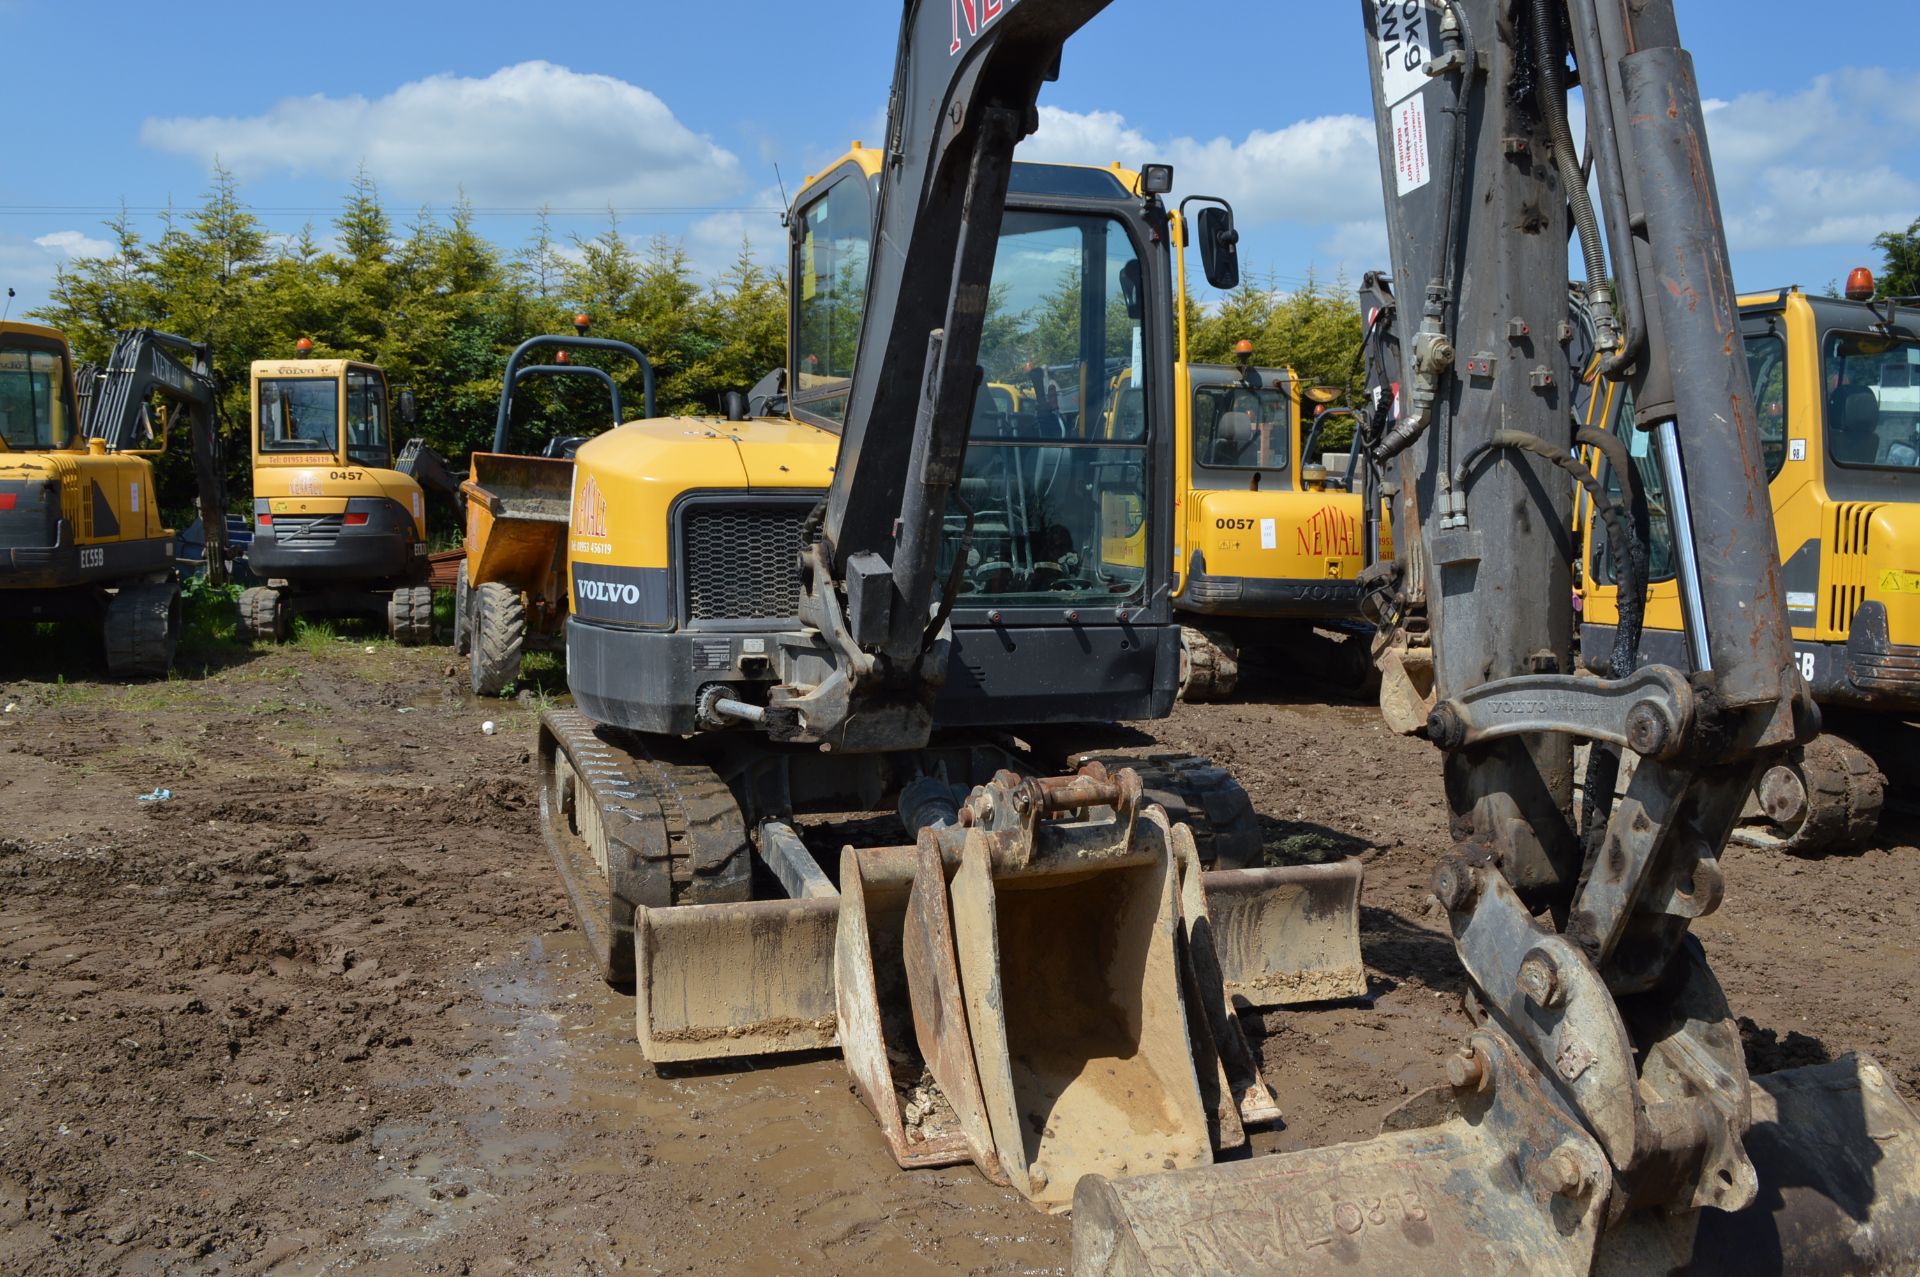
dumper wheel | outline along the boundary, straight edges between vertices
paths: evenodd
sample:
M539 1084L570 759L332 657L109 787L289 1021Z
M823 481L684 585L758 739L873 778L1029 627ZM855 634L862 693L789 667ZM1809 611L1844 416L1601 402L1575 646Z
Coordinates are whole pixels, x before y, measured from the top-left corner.
M286 641L289 622L289 610L284 592L266 587L253 587L242 591L237 604L237 637L244 642L263 642L280 643Z
M476 695L499 696L518 676L526 628L525 604L518 592L499 582L486 582L470 591L472 611L469 640L470 686Z
M388 607L389 630L392 637L402 645L421 645L431 642L433 636L432 591L428 585L395 589L390 597Z
M179 637L182 613L179 586L173 581L160 583L124 586L109 601L104 619L103 634L107 668L113 675L133 677L163 677L170 670Z
M1230 699L1236 689L1239 675L1239 649L1232 639L1221 633L1183 626L1181 630L1180 673L1180 698L1190 703Z
M1188 755L1157 755L1141 758L1118 755L1084 754L1072 760L1073 768L1097 761L1112 770L1131 767L1141 778L1146 799L1161 806L1173 823L1185 823L1191 829L1201 861L1208 868L1255 868L1263 863L1264 838L1249 795L1231 773L1203 757Z
M1871 758L1856 745L1840 736L1824 733L1788 755L1788 759L1763 776L1758 792L1763 813L1800 808L1800 815L1784 820L1773 820L1762 829L1778 847L1794 855L1813 855L1858 849L1868 844L1876 833L1885 797L1885 779Z
M453 644L457 654L463 656L470 655L471 637L470 594L465 565L463 561L456 579L453 627Z

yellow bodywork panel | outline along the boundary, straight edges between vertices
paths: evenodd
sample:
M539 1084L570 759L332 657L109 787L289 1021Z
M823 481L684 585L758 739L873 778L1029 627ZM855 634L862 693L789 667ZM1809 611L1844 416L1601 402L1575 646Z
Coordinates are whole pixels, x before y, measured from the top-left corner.
M146 540L169 535L154 499L152 465L140 456L80 451L0 453L0 480L59 482L62 511L80 545L97 545Z
M1201 552L1209 575L1254 579L1352 580L1364 565L1364 534L1361 496L1342 492L1240 491L1213 490L1190 493L1189 546Z
M827 489L838 449L838 437L826 430L785 418L760 418L742 422L676 417L627 423L582 445L576 453L568 560L618 567L661 568L669 567L670 509L679 496L695 492Z

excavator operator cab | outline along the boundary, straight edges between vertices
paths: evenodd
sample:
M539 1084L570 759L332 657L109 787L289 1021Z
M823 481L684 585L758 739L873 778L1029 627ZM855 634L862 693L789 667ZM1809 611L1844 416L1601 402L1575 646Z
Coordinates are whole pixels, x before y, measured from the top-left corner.
M1159 184L1171 178L1159 165L1152 181L1125 169L1022 163L1013 168L977 360L981 368L963 467L943 522L937 576L955 582L954 626L960 654L935 716L957 726L992 703L979 693L1007 673L1030 692L1034 720L1159 717L1171 706L1154 662L1166 605L1149 582L1170 570L1165 549L1148 531L1172 468L1170 390L1159 368L1171 365L1172 335L1157 318L1170 312L1163 249L1153 239ZM796 213L791 386L793 413L804 422L838 431L844 418L865 297L880 151L860 148L810 184ZM1098 694L1061 691L1088 680L1056 677L1051 661L1084 663L1088 641L1115 675ZM1002 638L969 641L970 630L1018 634L1019 668L998 669L1012 649ZM1140 627L1130 634L1102 629L1119 614Z
M297 358L258 360L251 365L253 534L246 562L264 584L244 591L239 604L241 636L272 641L284 640L293 613L364 614L385 619L391 636L408 643L426 642L432 631L424 492L412 474L395 468L391 403L386 373L377 365L352 359L310 358L311 341L300 339ZM411 394L399 398L403 420L413 415Z
M255 369L255 465L277 465L297 457L312 465L319 460L341 466L391 467L392 453L387 387L384 373L378 367L346 361L319 361Z
M10 325L0 332L0 439L10 451L46 451L77 447L80 442L80 421L75 410L69 353L65 342L55 332L25 325Z

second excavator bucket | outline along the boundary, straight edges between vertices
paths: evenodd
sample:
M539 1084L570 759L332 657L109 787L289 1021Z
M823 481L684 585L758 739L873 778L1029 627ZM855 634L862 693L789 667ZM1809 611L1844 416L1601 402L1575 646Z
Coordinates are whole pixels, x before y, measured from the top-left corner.
M1215 1032L1238 1038L1236 1059L1250 1055L1214 978L1218 1017L1189 1002L1197 981L1184 928L1174 831L1157 808L1140 810L1138 777L1094 768L1061 780L1021 782L1011 775L973 794L959 829L924 835L915 849L845 850L836 966L841 1044L864 1100L874 1110L901 1165L968 1159L1046 1209L1065 1209L1081 1176L1207 1165L1222 1133L1238 1143L1242 1121L1225 1076ZM1271 1098L1255 1080L1256 1108L1271 1113Z
M1631 1186L1617 1180L1600 1146L1519 1052L1497 1032L1475 1033L1455 1086L1416 1098L1373 1140L1129 1180L1085 1179L1076 1193L1071 1273L1078 1277L1170 1277L1174 1274L1395 1273L1408 1277L1471 1272L1513 1277L1617 1277L1655 1272L1720 1277L1907 1274L1920 1247L1920 1124L1877 1064L1861 1056L1760 1077L1750 1085L1754 1121L1746 1141L1761 1183L1755 1202L1742 1211L1631 1209ZM1408 1126L1413 1114L1437 1121Z

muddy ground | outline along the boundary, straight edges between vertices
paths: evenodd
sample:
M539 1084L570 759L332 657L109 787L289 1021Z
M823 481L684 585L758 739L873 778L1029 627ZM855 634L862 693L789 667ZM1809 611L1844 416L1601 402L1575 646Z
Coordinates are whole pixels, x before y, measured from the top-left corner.
M1051 1273L1065 1269L1068 1230L967 1170L899 1173L833 1056L734 1072L649 1074L632 1043L631 1007L592 974L536 828L529 751L539 703L475 704L448 673L449 651L313 635L295 648L217 653L206 671L157 685L113 686L92 670L56 682L44 652L29 678L0 678L0 953L0 1273ZM1246 703L1185 708L1152 731L1162 747L1212 755L1246 780L1275 843L1296 854L1361 854L1372 1004L1274 1014L1264 1026L1264 1055L1289 1123L1260 1147L1295 1147L1372 1134L1385 1111L1436 1079L1438 1061L1464 1028L1461 977L1427 896L1427 865L1445 842L1437 757L1426 745L1389 736L1371 708L1256 679ZM1879 848L1819 862L1730 850L1726 906L1696 927L1749 1031L1756 1067L1779 1067L1857 1048L1880 1056L1911 1096L1920 1091L1920 1025L1913 1013L1920 831L1896 821Z

